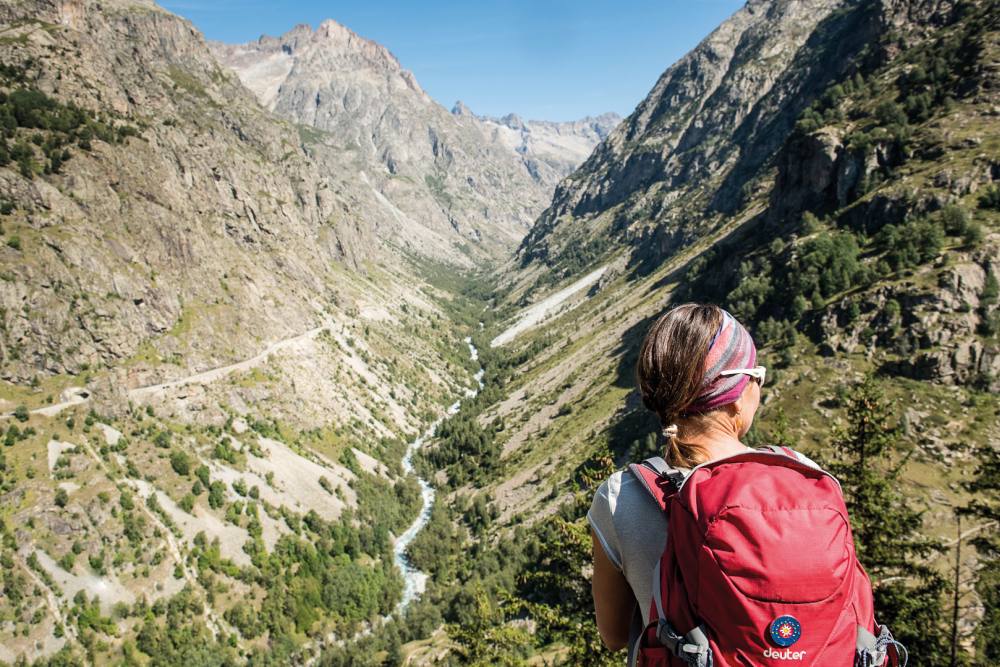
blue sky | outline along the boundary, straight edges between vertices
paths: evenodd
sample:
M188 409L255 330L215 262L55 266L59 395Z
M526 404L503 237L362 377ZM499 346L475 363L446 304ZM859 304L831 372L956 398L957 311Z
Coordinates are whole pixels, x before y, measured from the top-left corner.
M161 0L162 6L191 20L208 38L232 43L254 40L262 34L279 35L299 23L315 25L330 17L356 32L389 48L431 96L449 108L459 98L478 114L498 116L512 111L528 119L568 120L612 110L626 116L647 93L661 73L743 4L742 0L633 0L622 3L593 0L521 0L453 2L422 0Z

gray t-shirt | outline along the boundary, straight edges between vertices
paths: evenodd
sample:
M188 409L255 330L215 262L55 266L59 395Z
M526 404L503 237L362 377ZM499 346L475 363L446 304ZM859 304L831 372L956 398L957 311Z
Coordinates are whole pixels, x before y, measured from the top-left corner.
M631 587L641 613L641 626L638 615L633 618L630 634L630 653L635 639L648 622L653 588L653 570L666 545L667 523L665 516L637 479L630 472L620 471L611 475L597 490L586 518L612 564L622 572ZM634 657L629 655L629 664L633 664Z

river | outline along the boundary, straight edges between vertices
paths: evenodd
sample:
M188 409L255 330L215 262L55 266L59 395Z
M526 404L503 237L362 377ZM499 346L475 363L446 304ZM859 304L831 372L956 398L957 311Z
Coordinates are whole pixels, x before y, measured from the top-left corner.
M429 521L435 498L435 491L428 481L417 475L421 490L422 504L419 515L403 533L394 540L393 549L394 562L401 572L404 580L404 587L402 597L393 613L401 613L424 592L428 575L412 565L406 555L407 548ZM389 614L369 623L361 630L346 638L338 638L333 634L303 647L302 653L310 656L300 662L306 667L313 667L322 655L324 645L342 646L348 642L368 636L377 628L391 619L393 614ZM462 398L451 405L443 416L430 425L421 435L408 444L401 464L405 475L416 473L412 461L415 454L433 435L440 423L457 412L461 404ZM483 386L484 370L481 366L474 377L478 387L466 390L466 397L475 397ZM468 346L471 359L478 362L480 354L469 336L463 340Z
M393 548L394 562L401 572L404 580L403 595L395 611L400 612L421 595L425 589L428 574L412 566L406 554L407 548L429 521L435 498L435 491L428 481L418 476L418 482L421 488L422 506L419 514L410 526L395 540ZM461 403L460 399L450 406L445 415L429 426L425 432L410 443L402 460L402 467L405 475L415 472L412 461L414 455L434 433L443 420L457 413ZM483 386L482 381L484 370L481 366L475 376L477 388L466 390L466 397L474 397ZM469 347L470 356L473 361L478 361L478 351L472 342L471 337L466 337L465 342Z

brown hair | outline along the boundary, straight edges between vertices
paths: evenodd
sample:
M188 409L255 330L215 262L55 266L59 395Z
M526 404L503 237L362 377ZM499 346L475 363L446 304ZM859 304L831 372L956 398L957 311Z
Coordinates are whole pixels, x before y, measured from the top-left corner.
M676 307L659 317L649 330L641 346L636 367L637 384L645 406L656 414L664 428L674 423L678 417L684 416L684 410L698 398L702 387L704 365L710 344L722 322L722 310L715 305L688 303ZM700 447L680 442L677 437L667 436L667 459L672 465L691 467L703 461L705 457Z

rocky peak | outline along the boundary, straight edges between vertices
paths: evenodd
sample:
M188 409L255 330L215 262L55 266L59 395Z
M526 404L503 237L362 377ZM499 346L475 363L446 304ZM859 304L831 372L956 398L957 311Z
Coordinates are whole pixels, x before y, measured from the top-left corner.
M501 118L500 122L510 128L517 130L524 129L525 125L524 121L515 113L509 113Z
M474 116L474 114L469 107L464 104L461 100L457 100L453 106L451 110L451 114L458 116Z
M324 21L315 31L298 28L282 36L242 45L213 44L213 50L221 62L231 68L266 107L297 123L311 126L324 133L324 141L359 158L367 183L414 229L423 226L493 260L511 251L549 200L556 183L583 160L601 137L588 127L565 135L540 126L530 139L525 134L528 124L511 114L502 123L477 116L462 102L456 102L451 112L430 98L385 47L361 37L334 21Z
M336 54L351 62L356 62L360 59L372 66L395 73L401 73L403 69L398 60L389 50L380 44L362 37L332 19L325 19L318 27L314 33L310 46L318 50L322 50L325 55Z
M362 37L332 19L326 19L315 30L307 24L300 24L278 37L262 36L256 42L243 45L229 45L216 42L211 45L216 56L235 70L245 85L253 91L265 106L273 109L277 99L278 90L293 73L293 68L298 68L296 73L328 80L346 80L364 78L369 85L379 86L384 94L390 94L394 87L402 86L429 100L411 73L403 68L396 57L382 45Z

